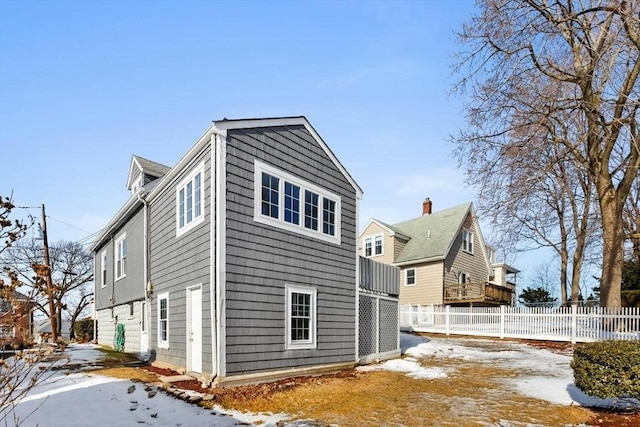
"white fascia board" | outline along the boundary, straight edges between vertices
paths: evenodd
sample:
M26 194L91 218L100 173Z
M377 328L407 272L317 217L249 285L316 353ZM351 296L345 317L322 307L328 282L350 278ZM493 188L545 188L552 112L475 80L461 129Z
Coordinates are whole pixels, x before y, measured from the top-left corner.
M137 167L141 172L141 174L143 169L142 167L137 160L135 155L132 155L132 159L131 162L128 176L126 186L127 189L130 189L133 182L134 169Z
M401 233L399 233L391 229L383 223L378 220L374 218L371 218L371 219L367 224L362 230L364 230L359 234L359 238L365 237L364 236L364 231L367 230L370 225L375 223L377 225L387 231L391 237L397 237L403 240L409 241L412 238Z
M462 229L463 227L464 221L469 214L472 210L472 204L470 204L469 207L463 216L461 221L451 239L444 253L443 258L444 259L448 256L458 235ZM485 252L485 260L489 261L488 260L488 259ZM474 221L477 225L477 221L475 221L475 217L474 216ZM481 245L484 246L484 243Z
M409 265L425 263L436 261L442 261L446 258L443 256L434 256L436 257L425 258L396 263L391 264L398 267L401 267Z
M134 193L107 224L99 235L94 241L89 248L89 252L94 252L97 247L101 245L108 236L118 227L122 224L124 220L136 206L138 202L142 203L139 196L143 190L141 187L135 195Z
M183 157L179 160L177 164L168 171L167 174L160 178L160 182L151 190L147 197L147 201L151 201L165 190L169 185L177 180L181 171L200 153L202 149L211 142L211 134L216 132L213 125L212 125L198 138L196 142Z
M340 162L328 146L304 116L296 117L269 118L261 119L226 120L214 121L215 128L221 131L236 129L285 126L298 125L303 125L321 147L351 185L355 190L357 199L362 199L363 195L362 190Z

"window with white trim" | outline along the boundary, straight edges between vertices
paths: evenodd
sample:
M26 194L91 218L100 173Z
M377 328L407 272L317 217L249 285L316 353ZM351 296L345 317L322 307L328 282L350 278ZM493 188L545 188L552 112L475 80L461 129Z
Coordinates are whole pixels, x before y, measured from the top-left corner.
M260 161L255 159L254 189L255 193L254 208L254 221L270 225L333 243L340 244L340 226L341 198L317 186Z
M168 293L158 295L158 346L165 349L169 348L169 304Z
M372 245L373 239L372 237L369 237L365 238L365 257L371 257L372 255Z
M101 276L100 274L101 282L101 286L102 288L106 287L107 283L107 252L105 249L101 254Z
M377 255L382 255L383 251L383 236L381 235L377 235L376 237L375 235L374 250L374 254Z
M405 286L414 286L416 283L416 270L415 268L411 268L406 270L405 271Z
M365 237L364 244L365 242L365 257L379 256L383 254L383 237L382 233L377 235Z
M204 221L204 163L202 163L177 185L176 190L176 222L177 236L180 236Z
M286 349L305 349L316 348L316 300L317 292L315 288L302 286L286 285Z
M115 257L115 281L126 277L126 268L127 248L127 244L126 233L123 233L115 242L115 249L114 253Z
M468 282L469 281L469 277L466 272L460 271L458 273L458 284L463 284Z
M463 229L462 234L462 246L463 250L469 253L473 254L473 234L474 233L469 230L465 229Z

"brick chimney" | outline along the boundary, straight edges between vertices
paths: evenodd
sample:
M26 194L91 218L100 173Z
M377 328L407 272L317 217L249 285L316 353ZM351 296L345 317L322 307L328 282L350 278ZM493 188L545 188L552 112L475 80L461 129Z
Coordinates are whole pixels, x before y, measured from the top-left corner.
M423 203L423 211L422 215L430 215L432 212L432 203L430 199L428 198L426 198Z

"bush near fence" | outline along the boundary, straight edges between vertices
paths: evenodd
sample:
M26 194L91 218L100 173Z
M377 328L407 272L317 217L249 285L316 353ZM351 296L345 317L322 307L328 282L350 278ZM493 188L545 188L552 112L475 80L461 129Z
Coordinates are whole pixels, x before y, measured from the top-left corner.
M588 395L603 398L620 398L629 397L640 399L640 341L601 341L600 342L586 343L577 345L574 350L574 358L571 365L574 371L575 385Z
M640 307L640 290L631 290L627 291L621 291L621 299L623 307Z

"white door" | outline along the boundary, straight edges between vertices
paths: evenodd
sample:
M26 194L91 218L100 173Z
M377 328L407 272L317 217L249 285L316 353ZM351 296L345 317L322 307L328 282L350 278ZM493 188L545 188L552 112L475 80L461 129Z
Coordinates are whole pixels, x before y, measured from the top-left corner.
M187 289L187 305L188 309L187 324L187 349L188 367L189 372L202 373L202 293L201 286Z
M141 333L140 340L140 353L144 354L148 353L149 349L148 319L147 314L148 316L148 307L146 301L141 301L140 323L140 329Z

